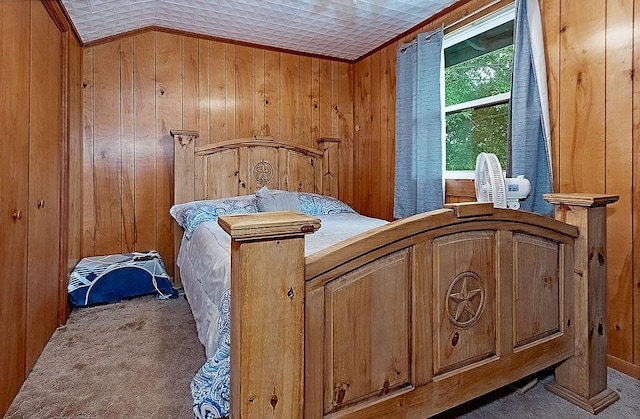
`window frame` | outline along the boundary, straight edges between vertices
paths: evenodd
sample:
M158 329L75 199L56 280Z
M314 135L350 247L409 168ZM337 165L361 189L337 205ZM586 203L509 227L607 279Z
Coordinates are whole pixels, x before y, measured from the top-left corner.
M508 22L515 20L515 2L510 4L498 10L462 26L462 27L444 35L443 44L443 57L445 49ZM446 179L475 179L475 170L446 170L446 125L444 122L447 113L462 111L468 109L474 109L501 104L508 103L511 98L511 91L502 93L453 105L443 106L442 112L443 126L442 146L444 151L443 156L443 177ZM446 88L444 84L444 63L442 67L443 95Z

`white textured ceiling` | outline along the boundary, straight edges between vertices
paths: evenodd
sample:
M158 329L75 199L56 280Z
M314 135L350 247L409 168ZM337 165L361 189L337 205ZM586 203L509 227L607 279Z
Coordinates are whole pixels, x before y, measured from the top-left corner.
M156 26L260 45L348 60L355 60L420 23L458 0L188 0L61 0L84 43L90 42L122 33L150 26Z

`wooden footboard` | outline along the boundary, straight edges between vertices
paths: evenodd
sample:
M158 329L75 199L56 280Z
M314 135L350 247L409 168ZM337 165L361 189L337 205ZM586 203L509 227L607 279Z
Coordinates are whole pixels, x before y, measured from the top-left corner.
M254 418L275 417L335 418L428 417L551 366L557 367L552 391L594 413L614 402L618 396L606 387L606 339L604 311L606 292L605 206L618 198L604 195L553 195L548 198L558 206L556 220L521 211L495 209L489 204L461 204L400 220L370 231L304 259L304 235L316 230L319 220L297 214L270 213L220 218L220 224L232 237L232 302L231 405L232 417Z

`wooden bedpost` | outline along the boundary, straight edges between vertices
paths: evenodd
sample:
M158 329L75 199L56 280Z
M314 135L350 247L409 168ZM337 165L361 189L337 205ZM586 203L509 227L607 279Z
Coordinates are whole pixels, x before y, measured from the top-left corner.
M555 372L555 381L546 385L547 389L595 415L620 398L618 394L607 387L607 352L606 309L607 292L606 281L606 205L617 201L619 196L599 194L549 194L544 196L545 200L556 205L556 219L578 227L580 235L576 240L574 260L575 296L574 314L575 352L573 356L557 366Z
M194 201L194 155L195 141L199 136L198 131L172 130L169 132L174 139L174 162L175 168L180 170L174 172L174 204ZM173 285L180 288L181 284L179 269L177 265L177 258L182 238L182 230L180 226L174 222L174 262Z
M264 213L219 217L219 225L232 237L231 290L231 404L230 418L303 418L304 374L304 320L305 274L304 235L315 231L321 226L318 219L291 212L269 212Z

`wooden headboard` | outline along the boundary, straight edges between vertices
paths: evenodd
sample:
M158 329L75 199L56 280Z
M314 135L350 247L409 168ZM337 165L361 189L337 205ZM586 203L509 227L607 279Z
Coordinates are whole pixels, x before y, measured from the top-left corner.
M338 198L339 152L338 146L340 138L321 138L317 140L318 148L313 148L290 142L276 140L271 137L257 137L236 139L195 147L195 140L199 135L197 131L170 131L175 140L174 191L174 204L204 199L212 199L251 194L265 185L270 189L320 193Z
M317 140L317 149L291 142L275 140L271 137L257 137L236 139L199 146L194 145L200 134L196 131L171 130L171 134L174 139L174 204L206 199L212 199L251 194L264 186L270 189L318 193L338 198L339 172L339 138L321 138ZM177 257L182 235L180 227L175 223L174 253ZM174 282L179 285L179 272L176 265Z

